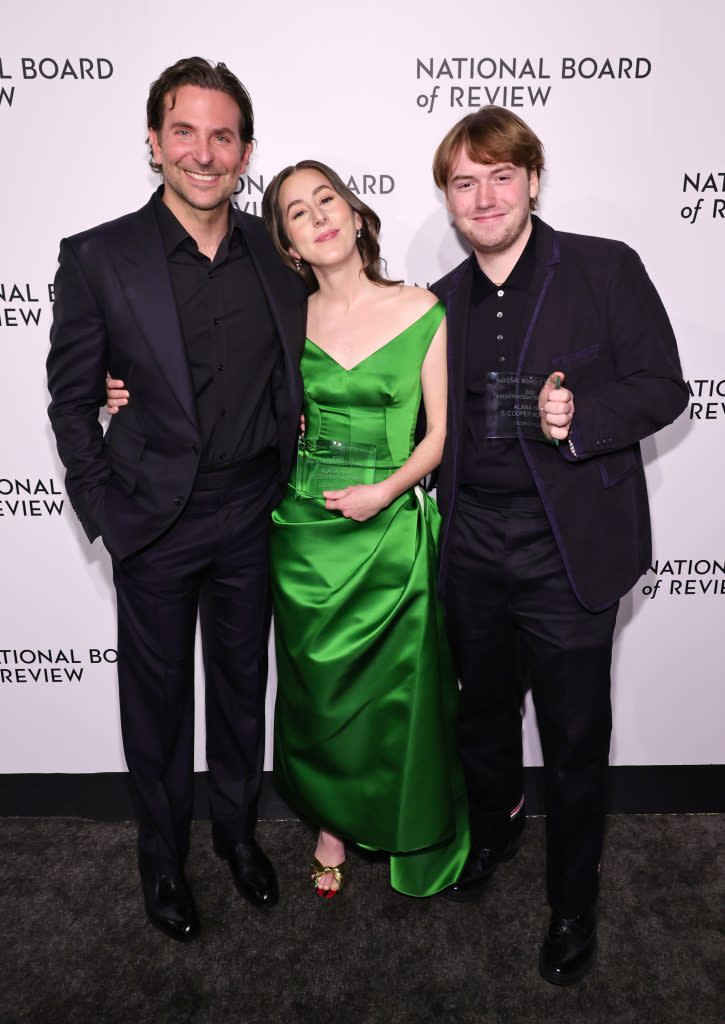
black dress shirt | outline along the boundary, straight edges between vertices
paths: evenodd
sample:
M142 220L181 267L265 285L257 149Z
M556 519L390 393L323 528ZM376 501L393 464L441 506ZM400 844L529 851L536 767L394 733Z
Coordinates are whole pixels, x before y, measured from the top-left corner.
M272 318L241 229L233 222L230 209L229 229L212 260L200 252L196 242L162 201L163 185L154 196L154 207L169 267L170 277L191 374L202 441L201 470L219 468L248 459L277 446L278 437L273 394L273 379L282 372L282 350Z
M505 281L500 286L493 283L474 260L472 300L466 344L466 403L461 484L474 497L484 501L486 495L536 497L538 493L519 441L515 439L490 439L486 437L485 387L487 374L492 371L516 373L526 326L524 316L535 267L535 220L531 234L517 262Z

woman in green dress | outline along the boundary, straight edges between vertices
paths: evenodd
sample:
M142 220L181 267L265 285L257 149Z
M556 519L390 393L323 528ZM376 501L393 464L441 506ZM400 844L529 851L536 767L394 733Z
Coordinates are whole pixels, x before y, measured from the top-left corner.
M278 680L275 720L275 779L278 789L303 818L321 827L311 873L318 894L329 899L343 886L346 840L390 853L392 887L412 896L428 896L456 880L467 854L468 836L464 783L455 752L454 731L457 690L436 592L439 516L435 504L416 484L440 463L445 436L446 398L445 310L430 292L386 280L381 271L377 217L324 163L304 161L277 174L264 195L264 217L281 258L303 275L313 290L308 303L307 335L301 365L304 388L304 431L296 469L285 497L273 514L271 553ZM413 441L422 396L428 428L416 447Z
M320 829L311 872L317 894L331 899L345 879L345 841L390 853L391 886L408 895L429 896L456 881L467 855L469 842L464 781L455 751L455 721L458 693L436 592L439 516L436 505L417 484L440 463L445 436L446 398L445 310L430 292L387 280L382 274L378 243L379 219L326 165L307 160L276 175L264 196L264 216L280 257L303 275L312 291L308 305L307 334L301 365L304 388L304 432L297 465L284 499L272 515L271 556L278 680L275 720L275 782L291 807ZM110 410L129 400L121 381L108 380ZM426 435L415 447L415 431L422 397L426 415Z

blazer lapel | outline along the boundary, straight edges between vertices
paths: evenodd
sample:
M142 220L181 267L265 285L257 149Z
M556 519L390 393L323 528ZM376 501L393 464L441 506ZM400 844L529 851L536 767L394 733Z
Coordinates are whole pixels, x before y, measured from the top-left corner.
M286 374L292 411L296 414L302 403L302 392L299 368L305 338L306 322L306 298L304 286L283 264L275 252L266 231L258 221L233 208L233 216L244 233L252 260L277 330L285 357Z
M451 283L451 289L446 297L447 335L450 399L450 417L448 427L451 434L454 457L454 478L457 477L456 469L463 438L463 424L465 409L465 383L466 363L465 356L467 345L473 277L472 270L473 255L458 268L459 272Z
M163 374L185 414L198 431L198 422L192 381L165 254L153 209L150 203L139 211L122 254L117 263L117 270L131 310L146 341L153 352Z
M522 321L526 326L516 373L522 374L524 366L528 363L531 372L545 372L546 367L537 367L532 360L527 358L532 347L535 330L539 315L551 283L556 273L560 257L558 241L554 230L537 218L537 236L535 242L536 249L534 274L525 303Z

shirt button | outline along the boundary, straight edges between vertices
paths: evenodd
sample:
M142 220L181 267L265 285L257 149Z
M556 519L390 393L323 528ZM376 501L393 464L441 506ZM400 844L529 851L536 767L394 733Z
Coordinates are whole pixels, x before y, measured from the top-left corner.
M501 289L500 288L497 292L498 297L502 297L504 295L504 291Z
M222 363L218 363L216 368L218 373L222 373L224 369L224 365Z
M184 500L185 500L183 496L177 496L172 500L174 500L174 504L178 506L182 506L184 504Z
M220 326L222 322L222 318L215 318L213 321L214 326Z
M222 417L226 416L227 409L221 409L219 415Z
M498 341L502 341L503 339L503 335L500 334L496 336Z
M505 363L505 356L501 355L503 356L499 356L498 359L499 364L501 364Z
M218 461L223 461L225 457L226 454L224 450L220 450L218 457Z
M503 317L503 313L502 311L498 311L496 315L499 319Z

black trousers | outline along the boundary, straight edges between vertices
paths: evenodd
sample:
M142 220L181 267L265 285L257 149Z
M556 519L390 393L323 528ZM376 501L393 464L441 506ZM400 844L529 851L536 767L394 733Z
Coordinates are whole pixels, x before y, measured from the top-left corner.
M276 457L264 456L230 469L201 473L181 515L162 537L137 554L114 564L118 617L118 670L122 734L139 826L139 857L142 865L177 872L187 855L193 799L194 709L194 651L197 614L200 622L205 676L206 740L210 804L214 834L223 839L247 839L254 827L264 748L264 702L267 673L267 647L271 609L268 574L268 530L270 507L279 471Z
M611 730L610 674L612 643L618 604L596 615L585 610L574 595L546 515L541 508L488 508L461 494L449 541L449 569L445 583L445 603L450 639L461 682L459 746L467 782L474 847L498 846L512 836L523 792L521 703L527 686L531 685L543 755L547 809L547 889L551 907L569 916L583 911L596 899L607 796L608 760Z

